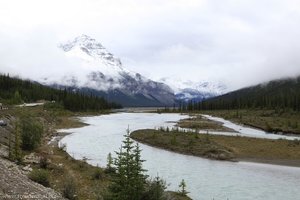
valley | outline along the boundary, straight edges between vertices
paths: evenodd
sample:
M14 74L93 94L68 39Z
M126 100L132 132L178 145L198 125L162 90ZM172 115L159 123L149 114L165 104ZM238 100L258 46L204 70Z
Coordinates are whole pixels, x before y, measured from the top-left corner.
M179 101L177 105L154 108L139 108L137 102L129 100L134 108L123 108L118 104L110 102L100 96L88 94L91 90L81 91L69 87L57 89L46 86L27 80L23 80L7 75L0 75L0 82L1 97L6 109L1 110L0 118L8 124L1 128L0 140L4 154L1 159L6 159L19 163L16 167L20 169L22 174L27 174L30 179L26 178L29 185L33 180L55 190L61 196L71 199L76 195L76 199L86 199L108 198L110 186L115 180L114 175L110 173L107 167L107 155L111 153L115 157L115 151L119 148L127 129L131 131L131 136L135 141L139 141L142 151L141 155L145 161L144 166L150 178L148 185L158 174L166 182L166 186L160 185L163 196L168 199L190 199L201 200L205 198L227 198L240 199L252 188L256 188L256 194L248 195L248 199L253 199L267 191L261 189L262 185L269 184L268 193L272 199L281 199L288 194L292 199L299 194L290 186L284 188L284 192L276 187L285 183L298 188L300 155L298 133L299 113L297 109L297 101L286 102L282 96L274 96L271 100L267 90L265 90L263 99L268 99L261 103L259 95L255 104L244 100L238 90L233 98L225 94L223 99L222 95L198 102L194 100L184 101ZM241 192L236 194L233 188L224 190L220 185L214 183L221 178L215 175L216 170L224 172L221 182L240 180L244 177L253 177L253 182L241 186L243 182L235 181ZM189 195L180 195L178 191L178 185L183 178L186 182ZM33 141L28 142L29 137L22 135L21 139L28 143L20 142L20 122L22 134L34 134ZM203 171L193 170L193 165L205 170L206 177L198 180L193 177L203 176ZM284 87L277 87L276 92L287 91L287 82L283 81ZM27 192L37 195L40 193L29 188ZM272 177L267 169L271 169L272 173L281 175ZM298 93L289 92L286 96L293 95L297 98ZM260 171L260 177L256 177L256 171ZM20 184L15 190L20 186L20 192L24 190ZM2 195L12 195L12 193L6 192ZM229 106L226 110L219 106ZM33 106L14 106L18 104ZM18 174L14 174L16 179L20 178ZM257 182L262 176L264 181ZM39 130L43 132L42 136L38 134ZM150 196L150 190L144 194ZM25 131L33 129L31 133ZM231 173L238 170L237 174Z
M72 70L62 69L57 73L46 76L40 76L36 78L26 77L43 85L52 87L58 89L65 89L82 93L88 95L92 95L104 98L109 101L119 104L125 107L155 107L172 106L180 101L199 100L213 97L224 93L228 90L225 85L221 83L215 83L207 81L197 82L173 80L172 78L163 78L156 81L142 75L140 73L128 70L122 63L121 60L108 51L102 44L95 39L87 35L83 34L69 41L58 44L57 53L61 55L63 59L60 61L64 65L67 63L72 63Z
M217 1L195 0L190 1L178 0L155 1L57 0L11 0L0 2L0 199L51 200L298 200L300 196L300 41L300 3L294 0L276 1L237 1L227 0Z
M68 153L76 159L80 160L84 157L88 158L87 162L95 166L100 165L105 166L106 155L111 152L119 146L125 133L123 130L129 127L132 132L131 137L141 142L142 156L146 159L145 166L150 176L155 176L157 173L164 177L169 184L168 188L172 190L176 190L178 182L182 176L187 184L192 199L221 198L240 199L238 198L252 199L267 193L269 198L276 199L280 199L287 195L293 198L297 194L292 187L297 185L298 181L299 159L299 146L297 141L280 139L279 140L261 139L251 137L235 136L227 136L206 134L205 130L203 134L198 134L194 132L189 132L177 131L175 125L177 120L188 118L188 115L183 115L175 113L161 113L163 114L134 112L134 113L123 112L108 115L87 117L79 118L84 122L91 125L76 129L63 130L63 132L72 132L72 134L65 137L60 142L66 145ZM249 194L246 198L243 194L254 189L254 187L256 192ZM238 187L240 192L236 192L235 187L229 187L232 182ZM243 177L251 177L250 181L245 184ZM268 184L268 188L262 186ZM281 189L276 187L280 185ZM208 133L212 133L211 129ZM218 194L214 193L218 190ZM194 157L199 156L204 158ZM278 176L270 175L277 174Z

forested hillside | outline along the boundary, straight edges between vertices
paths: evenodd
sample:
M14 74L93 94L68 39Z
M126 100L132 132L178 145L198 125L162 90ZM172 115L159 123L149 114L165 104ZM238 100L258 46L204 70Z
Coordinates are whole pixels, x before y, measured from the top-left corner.
M54 89L28 80L24 80L6 75L0 75L0 102L8 104L19 104L25 102L35 102L41 100L55 101L57 105L62 106L66 109L73 111L82 111L95 110L95 111L120 107L118 104L112 103L107 102L104 98L98 97L91 95L86 95L79 93L75 93L70 90L65 89L63 90Z
M205 100L201 102L190 102L184 109L193 110L206 110L229 109L247 109L251 108L266 109L290 109L296 111L300 111L300 75L296 78L284 79L271 81L267 83L258 85L251 87L245 88L235 91L213 98Z

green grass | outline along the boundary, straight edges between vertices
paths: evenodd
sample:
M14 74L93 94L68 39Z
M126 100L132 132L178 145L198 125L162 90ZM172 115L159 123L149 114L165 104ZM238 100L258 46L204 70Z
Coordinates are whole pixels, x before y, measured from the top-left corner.
M222 126L222 123L210 120L205 118L200 115L196 115L190 118L180 120L176 125L182 128L185 128L198 130L217 131L235 132L235 131L229 128Z
M71 157L65 152L57 148L53 149L53 155L50 156L51 163L49 173L51 178L50 183L55 190L60 191L65 195L68 194L75 193L78 199L98 199L107 189L111 179L110 175L102 173L102 169L92 166L88 164L84 161L76 160ZM95 172L101 173L101 177L95 177Z
M172 198L170 199L183 200L191 200L191 198L187 196L183 196L177 192L173 192L169 191L171 192L167 192L167 196L168 195Z
M300 135L300 112L293 111L289 109L266 110L264 109L242 109L240 110L208 110L196 111L184 112L187 114L193 115L202 114L206 114L224 118L228 120L257 128L264 130L268 132L288 134L293 134ZM167 110L160 110L156 112L163 113L182 113L178 111ZM198 128L196 124L192 124L190 128ZM199 129L202 127L200 125Z
M143 143L180 153L213 159L226 160L241 160L259 162L278 164L296 166L300 166L300 140L290 141L281 139L277 140L263 139L245 137L235 136L230 136L214 135L190 133L171 132L167 132L156 130L147 129L145 130L139 130L131 133L131 137L136 140ZM173 142L175 137L176 144Z
M209 138L211 136L206 134L202 135L195 133L184 133L175 131L167 132L158 130L146 129L144 130L140 130L132 132L131 135L132 138L143 143L149 144L158 147L185 154L193 155L212 159L223 160L233 160L235 156L234 155L231 149L219 144Z
M207 114L224 118L228 120L258 128L270 132L280 133L281 132L285 133L300 134L300 113L287 110L258 110L250 109L248 110L225 110L205 111L201 111L202 114Z

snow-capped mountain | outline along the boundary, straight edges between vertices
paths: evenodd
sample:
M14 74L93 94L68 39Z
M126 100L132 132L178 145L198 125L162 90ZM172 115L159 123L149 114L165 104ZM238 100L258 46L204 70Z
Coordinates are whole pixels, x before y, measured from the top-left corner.
M183 81L180 79L167 78L163 78L159 80L159 81L169 85L173 90L175 93L176 100L183 101L187 101L192 100L199 101L216 96L218 96L228 92L228 89L223 83L219 82L215 82L203 81L199 82L187 81Z
M74 70L64 73L59 76L46 77L40 80L41 83L58 87L66 87L83 92L97 94L95 95L103 96L109 100L122 104L124 106L154 106L173 105L175 97L174 93L170 87L163 83L153 81L137 73L129 71L123 67L121 61L112 54L96 40L86 35L81 35L73 40L59 45L59 47L65 55L69 63L74 64Z

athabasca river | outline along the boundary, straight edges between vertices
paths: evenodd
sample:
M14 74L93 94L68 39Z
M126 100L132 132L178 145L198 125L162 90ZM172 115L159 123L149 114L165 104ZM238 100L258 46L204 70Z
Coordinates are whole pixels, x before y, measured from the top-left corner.
M168 190L178 190L178 185L183 178L186 182L190 197L196 200L280 200L295 200L300 199L300 168L275 165L253 163L247 162L237 162L215 161L192 156L183 155L141 144L142 152L142 157L145 161L144 166L148 171L148 174L153 177L158 175L168 182ZM113 153L119 149L128 125L131 131L139 129L165 127L167 126L172 127L176 121L189 117L185 115L174 114L136 113L114 113L114 114L90 117L81 117L80 119L89 125L81 128L60 130L72 133L61 139L60 144L65 144L68 153L76 159L87 158L89 163L93 165L106 166L106 159L109 152ZM248 133L256 133L254 128ZM259 137L263 137L260 132Z

